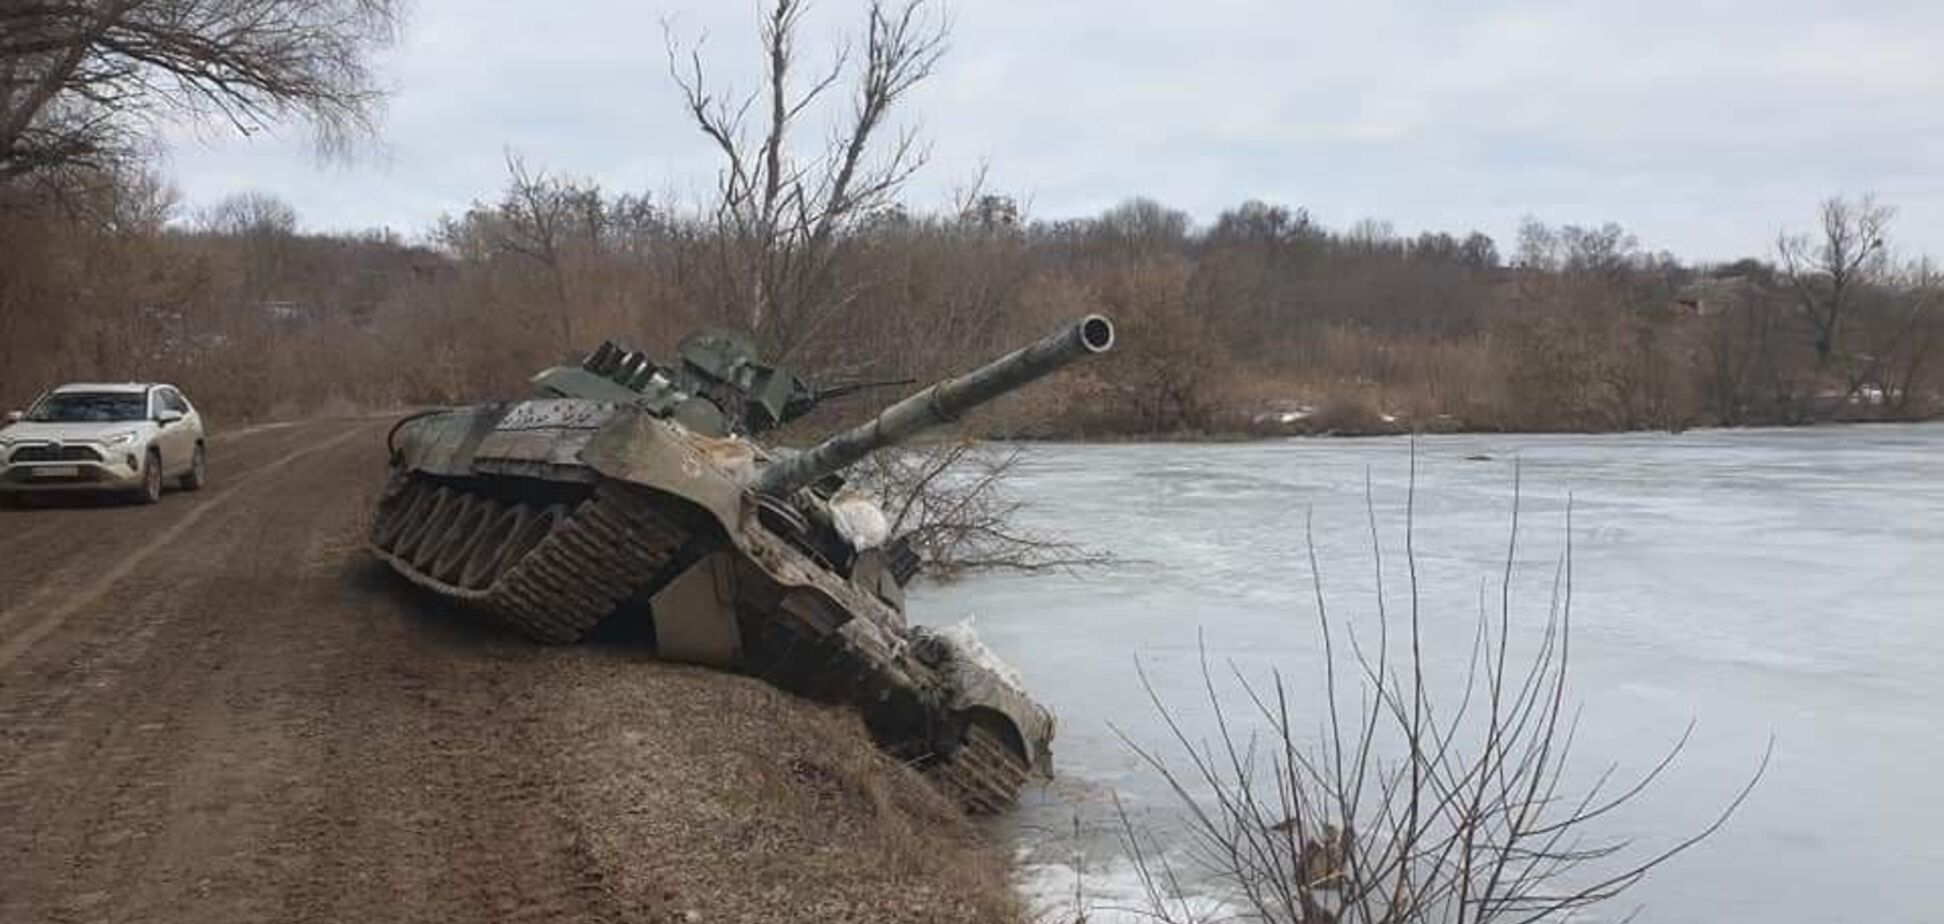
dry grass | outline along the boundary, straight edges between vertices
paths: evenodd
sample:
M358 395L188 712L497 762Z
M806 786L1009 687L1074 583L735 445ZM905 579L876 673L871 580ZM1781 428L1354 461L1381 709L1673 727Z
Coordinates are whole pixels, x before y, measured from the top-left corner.
M1008 852L920 775L877 748L856 711L799 698L751 677L654 661L622 643L597 643L561 648L537 647L487 632L478 651L443 656L518 662L495 728L480 731L525 740L542 752L554 752L540 797L580 832L572 849L586 853L621 906L637 910L645 920L679 922L955 922L959 924L1014 924L1025 918L1011 888ZM309 570L376 568L364 550L362 517L317 530L304 555ZM345 509L368 509L382 479L373 477L345 496Z
M663 910L670 920L735 921L886 921L1013 922L1022 917L1008 882L1008 860L960 812L916 773L895 763L874 746L854 713L792 697L753 679L660 664L614 665L619 653L582 649L563 653L549 667L573 672L582 682L550 685L559 701L539 704L543 712L579 727L563 729L565 740L590 742L574 763L594 768L567 786L565 810L590 821L590 851L625 873L615 886L631 906ZM638 849L640 844L657 845L647 856L601 856Z

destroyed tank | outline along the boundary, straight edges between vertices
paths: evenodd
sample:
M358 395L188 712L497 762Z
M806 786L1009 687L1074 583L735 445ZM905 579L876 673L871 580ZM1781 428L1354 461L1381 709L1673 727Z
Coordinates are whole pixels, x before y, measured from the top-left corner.
M1015 674L965 630L927 630L906 622L904 586L921 565L915 552L889 533L882 511L840 473L877 449L898 443L1113 344L1114 328L1105 317L1087 316L1038 341L962 376L931 385L860 424L801 451L765 446L753 437L804 415L822 401L869 385L815 388L785 368L761 362L747 337L707 331L685 339L672 366L607 342L577 363L540 372L529 400L417 413L396 423L388 437L390 476L376 505L368 544L376 556L410 581L543 643L573 643L612 619L649 631L659 658L756 674L795 692L857 705L874 737L895 756L921 768L970 812L992 813L1012 805L1026 780L1050 777L1054 717L1021 688Z

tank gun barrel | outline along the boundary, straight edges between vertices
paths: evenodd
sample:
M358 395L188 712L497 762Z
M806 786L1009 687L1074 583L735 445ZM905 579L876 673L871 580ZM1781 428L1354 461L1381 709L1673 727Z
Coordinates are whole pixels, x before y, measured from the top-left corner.
M1113 325L1105 316L1087 315L1036 342L963 375L936 384L889 407L870 420L835 435L803 451L763 467L753 487L758 493L785 495L856 462L878 449L907 439L929 428L958 419L962 414L1001 395L1024 386L1079 359L1109 351L1114 341Z
M864 391L915 384L917 380L908 378L889 380L862 380L842 382L835 384L816 387L811 396L813 400L818 402L843 398Z

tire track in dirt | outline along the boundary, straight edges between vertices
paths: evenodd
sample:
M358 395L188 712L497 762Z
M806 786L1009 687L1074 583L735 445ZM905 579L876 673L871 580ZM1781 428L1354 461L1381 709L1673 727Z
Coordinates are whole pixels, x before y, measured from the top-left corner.
M645 920L617 906L579 826L550 806L551 749L518 731L538 717L497 724L532 707L526 686L547 676L507 670L506 661L543 656L530 645L454 623L449 633L408 616L398 587L361 555L346 555L362 533L368 500L381 479L375 432L363 427L322 441L265 466L266 477L234 485L235 502L203 505L169 529L176 542L150 543L65 610L96 616L55 624L0 680L0 917L7 921Z
M208 514L220 510L240 492L282 470L296 459L309 455L322 454L367 432L356 428L316 446L308 446L252 469L246 474L234 477L229 486L212 493L209 499L193 507L163 531L129 553L119 557L115 565L91 581L80 586L43 585L47 588L0 613L0 633L26 615L35 620L0 641L0 670L6 669L17 657L69 617L94 605L113 587L141 567L159 551L176 542ZM50 602L49 597L59 597L59 603Z
M0 861L23 878L0 884L0 920L196 920L142 894L144 882L172 882L166 894L211 900L225 870L250 871L259 855L237 831L187 838L176 835L236 817L226 806L266 772L289 767L277 738L249 733L266 715L263 697L239 701L238 692L277 689L259 676L242 688L231 685L255 644L254 635L296 584L291 560L302 550L301 538L318 526L316 511L294 516L288 492L316 506L320 500L301 483L308 472L322 466L358 471L330 453L365 432L367 427L330 435L263 467L265 478L237 478L223 503L200 504L172 528L180 542L163 543L135 558L121 575L105 575L94 584L88 619L53 621L41 646L19 648L9 671L0 675L0 733L10 746L0 758ZM186 884L168 874L195 853L184 846L198 841L221 848L227 855ZM288 478L295 492L262 489Z
M334 771L323 775L327 805L358 807L314 819L308 840L317 850L280 910L281 919L327 921L395 917L386 909L409 908L412 919L458 920L634 922L658 919L646 905L623 905L610 883L617 871L596 858L585 823L568 812L559 794L557 720L541 712L533 687L556 681L543 663L549 654L514 638L476 637L459 628L442 643L427 647L422 627L397 619L396 610L377 602L357 607L380 628L371 647L348 651L359 687L384 692L338 700L325 740ZM383 583L391 578L368 568L353 579ZM353 876L370 890L348 893L340 885Z
M321 431L334 433L343 428L343 422L310 422L299 425L216 435L211 456L214 484L202 493L171 492L157 505L135 505L108 498L73 495L38 501L30 508L0 509L0 560L8 565L0 571L0 609L18 609L20 602L46 585L63 586L99 569L98 562L111 561L141 540L229 487L230 473L243 477L267 460L283 455Z
M60 518L46 546L102 555L92 563L48 558L39 579L20 586L86 591L81 602L50 596L66 613L21 609L0 683L0 922L199 924L536 921L653 922L859 921L1012 921L1002 875L972 876L985 855L954 835L952 806L872 748L853 714L802 703L750 679L658 665L625 648L536 646L451 609L393 576L360 547L370 504L385 476L381 426L338 421L254 434L225 456L263 463L201 502ZM132 536L97 554L92 537L105 520L130 526Z

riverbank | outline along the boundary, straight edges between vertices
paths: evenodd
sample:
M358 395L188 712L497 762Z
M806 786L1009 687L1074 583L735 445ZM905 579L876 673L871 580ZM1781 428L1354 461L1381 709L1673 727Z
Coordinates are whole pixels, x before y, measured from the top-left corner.
M797 699L753 678L660 663L626 639L541 647L410 588L363 550L371 500L383 480L385 419L340 419L221 431L211 437L213 482L202 492L170 492L154 505L49 502L0 512L0 695L0 921L140 921L161 924L522 920L630 924L889 921L1011 924L1020 919L1005 852L916 773L878 751L853 711Z
M1831 417L1808 420L1752 420L1731 424L1710 421L1666 427L1612 428L1605 429L1516 427L1474 422L1447 415L1416 419L1394 414L1346 415L1300 405L1289 408L1214 415L1208 424L1155 431L1040 426L1017 429L993 428L982 434L987 438L1008 441L1113 445L1132 443L1196 443L1221 444L1305 437L1374 437L1436 434L1441 435L1579 435L1588 436L1701 431L1736 431L1880 425L1919 424L1944 420L1944 413L1874 416Z

